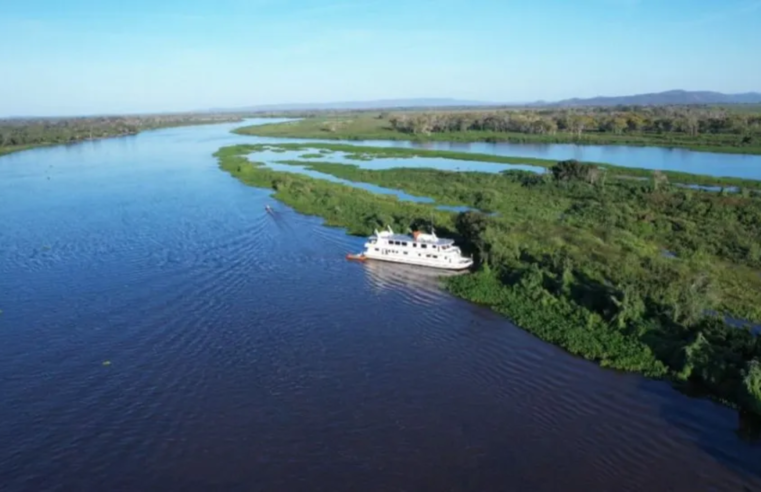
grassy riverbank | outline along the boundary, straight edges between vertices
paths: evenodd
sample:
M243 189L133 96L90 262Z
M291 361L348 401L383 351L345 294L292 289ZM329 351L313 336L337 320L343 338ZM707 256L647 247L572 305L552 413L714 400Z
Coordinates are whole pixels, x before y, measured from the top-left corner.
M299 121L246 127L235 131L241 134L282 138L297 138L343 140L406 140L422 142L429 141L472 142L553 143L567 143L593 145L620 145L683 148L699 151L726 153L761 154L761 137L751 138L747 144L743 135L721 133L692 136L684 133L648 133L637 131L626 134L619 133L558 131L540 134L509 131L475 130L414 133L399 131L390 121L395 116L384 113L357 113L348 115L306 118Z
M56 118L0 119L0 156L29 149L52 145L60 145L116 137L134 135L143 131L173 127L243 121L242 115L232 114L172 114L170 115L152 115Z
M224 148L217 153L220 167L245 183L275 190L275 197L300 212L324 217L329 225L346 227L350 234L368 235L375 227L389 225L401 230L428 222L432 212L440 234L454 236L477 256L480 264L475 274L448 279L447 288L458 296L489 306L536 336L604 366L668 379L728 404L761 415L761 340L748 329L725 324L722 315L761 322L761 197L735 196L676 188L660 181L609 180L605 183L589 180L590 165L563 162L544 177L516 171L496 174L448 172L426 169L365 170L352 166L322 162L291 162L339 177L396 188L412 194L430 196L443 203L458 204L499 212L493 217L473 213L455 214L341 185L296 174L278 172L250 162L246 156L262 146L244 145ZM677 256L662 254L665 248Z
M417 148L383 147L364 146L340 143L286 143L276 145L256 144L249 147L254 151L270 148L278 150L333 152L341 152L348 158L354 160L365 160L389 158L395 159L420 157L433 158L441 158L501 164L525 164L548 169L557 164L556 160L526 157L501 156L468 152L442 151ZM650 181L657 175L672 183L723 188L735 187L747 190L761 190L761 181L730 177L717 177L672 171L660 171L656 174L653 170L616 166L604 163L585 162L600 169L600 179L636 179Z
M0 147L0 156L29 149L38 147L43 145L39 144L37 145L20 145Z

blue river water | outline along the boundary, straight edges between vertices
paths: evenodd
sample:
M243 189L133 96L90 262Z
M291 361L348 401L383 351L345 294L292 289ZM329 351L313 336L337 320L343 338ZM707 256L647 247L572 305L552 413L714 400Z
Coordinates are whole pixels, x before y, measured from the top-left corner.
M156 130L129 137L27 151L0 157L0 489L4 492L62 490L260 490L315 491L460 490L729 491L761 489L761 447L738 436L738 413L709 401L689 398L664 383L600 368L538 340L492 312L450 296L439 288L438 273L403 265L346 262L343 255L359 248L364 240L324 226L319 218L300 215L272 199L270 191L245 186L218 168L212 153L224 145L265 140L231 134L237 123Z

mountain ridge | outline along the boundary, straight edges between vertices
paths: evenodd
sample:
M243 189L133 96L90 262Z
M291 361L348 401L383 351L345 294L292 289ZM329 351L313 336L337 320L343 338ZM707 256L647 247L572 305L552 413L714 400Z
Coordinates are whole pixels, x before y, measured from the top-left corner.
M573 98L547 103L542 102L538 105L559 106L573 106L577 105L590 106L641 105L705 104L756 104L761 103L761 92L750 92L730 94L711 91L668 90L668 91L620 96L598 96L590 98Z
M587 98L573 98L556 101L508 102L481 101L450 98L428 98L384 99L361 101L343 101L323 103L290 103L255 105L232 108L212 108L204 111L221 113L230 112L261 112L325 110L358 110L416 108L479 107L565 107L630 105L636 106L680 105L721 104L761 104L761 92L727 93L712 91L692 91L677 89L665 91L618 96L598 96Z
M213 112L269 111L304 110L333 109L383 109L415 107L453 107L476 106L492 106L497 105L501 103L470 100L463 100L451 98L410 98L406 99L383 99L363 101L341 101L326 103L291 103L256 105L233 108L213 108L206 111Z

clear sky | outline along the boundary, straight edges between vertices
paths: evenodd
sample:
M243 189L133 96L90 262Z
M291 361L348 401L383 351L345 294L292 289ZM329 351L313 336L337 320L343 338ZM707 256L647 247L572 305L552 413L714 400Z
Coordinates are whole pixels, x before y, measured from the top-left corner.
M443 97L509 102L651 92L678 88L734 92L761 91L761 0L54 0L0 0L0 115L40 115L189 110L274 103L317 102L422 97Z

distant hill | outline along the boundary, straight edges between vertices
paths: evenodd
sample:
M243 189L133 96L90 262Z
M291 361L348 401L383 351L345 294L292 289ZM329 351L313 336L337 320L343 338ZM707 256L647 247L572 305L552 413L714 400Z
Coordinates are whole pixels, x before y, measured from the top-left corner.
M734 94L726 94L717 92L703 91L670 90L665 92L640 94L627 96L597 97L583 99L579 98L568 99L555 102L538 102L533 105L562 106L605 106L628 105L678 105L701 104L736 104L740 103L751 104L761 103L761 93L753 92Z
M429 107L462 107L485 106L494 106L498 103L493 103L477 101L440 98L420 98L416 99L396 99L365 101L352 101L328 103L302 103L262 105L236 108L218 108L208 110L212 112L262 112L324 110L350 110L373 109L408 108Z
M261 105L233 108L213 108L205 111L216 113L277 112L300 111L398 109L407 108L457 108L492 107L559 107L592 106L645 105L733 104L761 104L761 93L755 92L736 94L729 94L707 91L670 90L663 92L609 97L575 98L557 101L539 101L522 103L510 102L493 102L439 98L421 98L334 102L330 103L294 103Z

